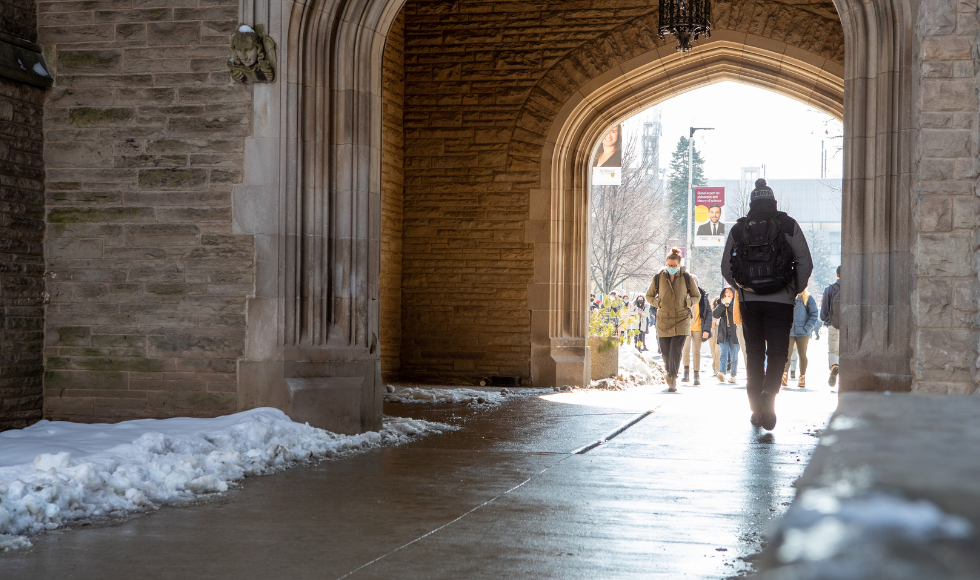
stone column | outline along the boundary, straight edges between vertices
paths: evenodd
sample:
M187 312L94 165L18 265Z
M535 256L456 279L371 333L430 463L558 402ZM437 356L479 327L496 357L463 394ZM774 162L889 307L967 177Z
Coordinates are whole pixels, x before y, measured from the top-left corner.
M270 405L285 409L293 419L340 432L357 432L381 428L381 389L378 328L379 318L381 127L381 67L385 36L397 11L361 2L343 4L326 1L306 4L255 1L251 9L280 44L280 83L255 87L255 130L246 145L246 183L235 191L236 228L256 235L256 292L249 300L248 345L245 359L238 364L243 407Z
M912 203L913 197L911 148L914 141L912 118L912 41L900 7L881 3L844 2L838 6L846 38L844 106L844 168L842 222L842 277L841 390L907 391L911 388L912 330L910 297L913 291L912 262Z

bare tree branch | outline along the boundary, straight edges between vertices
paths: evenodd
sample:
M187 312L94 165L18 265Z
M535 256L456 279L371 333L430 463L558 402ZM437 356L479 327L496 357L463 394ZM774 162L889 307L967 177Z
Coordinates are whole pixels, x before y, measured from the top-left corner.
M669 216L664 185L658 174L658 168L645 166L631 167L635 160L641 159L637 137L631 136L626 142L622 157L622 181L620 186L594 186L592 191L591 216L591 277L594 288L601 293L607 293L628 282L646 284L660 265L661 251L667 240L672 226Z

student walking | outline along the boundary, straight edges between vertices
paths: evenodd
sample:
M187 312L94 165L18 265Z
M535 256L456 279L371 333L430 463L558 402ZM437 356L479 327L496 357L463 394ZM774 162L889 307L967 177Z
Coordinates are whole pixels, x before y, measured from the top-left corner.
M706 292L699 287L700 298L693 310L693 316L691 320L690 339L685 345L682 357L684 361L684 373L681 382L688 382L690 378L690 371L692 363L692 354L693 352L694 386L700 385L701 347L703 342L707 341L711 336L711 323L712 319L709 299Z
M794 318L789 340L790 350L795 349L799 356L800 372L798 383L799 388L805 388L805 377L808 365L807 352L810 335L818 321L819 311L815 300L805 288L797 297L794 312ZM788 386L790 364L788 360L783 372L782 386Z
M716 307L713 312L713 316L718 320L718 330L716 342L719 346L720 358L716 376L719 382L723 382L735 383L738 366L738 354L740 346L735 319L735 310L737 305L733 290L729 288L724 288L718 300Z
M830 285L824 290L821 302L820 319L827 327L828 333L828 353L830 369L828 384L832 387L836 385L839 372L839 347L840 325L840 265L837 269L837 281Z
M793 323L796 295L806 287L813 267L807 240L795 219L778 210L773 190L760 177L750 195L750 212L732 227L722 258L722 273L727 282L736 288L744 329L748 394L752 424L771 431L776 426L775 397L779 392L782 375L788 356L788 337Z
M679 248L672 248L665 261L665 267L654 277L646 295L647 303L656 310L656 327L658 339L668 378L668 392L675 392L679 367L684 345L690 334L691 309L701 298L696 282L691 274L681 271L681 254Z
M630 326L631 330L636 330L635 339L635 346L638 351L646 351L646 336L648 329L648 308L644 296L638 295L631 306L629 314L631 322Z
M720 357L720 349L717 338L718 336L718 319L712 316L712 320L711 335L717 339L708 341L712 359L712 373L717 375L719 371ZM720 302L721 298L717 297L711 303L711 311L714 312Z

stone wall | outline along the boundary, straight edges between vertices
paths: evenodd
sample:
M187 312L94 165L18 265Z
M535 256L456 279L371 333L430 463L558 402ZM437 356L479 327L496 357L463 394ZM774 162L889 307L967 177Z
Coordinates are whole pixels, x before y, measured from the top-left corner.
M44 44L57 80L45 103L47 236L46 252L50 301L46 315L45 416L54 420L101 421L142 417L211 416L237 410L236 364L245 346L245 299L253 290L253 237L232 234L231 187L242 180L244 138L251 132L251 89L231 81L226 66L229 38L238 25L237 0L116 0L109 2L41 2L38 8L40 41Z
M0 31L15 37L33 42L37 42L37 24L35 0L0 0Z
M472 0L412 0L405 7L405 162L402 376L428 380L473 382L486 375L517 375L528 379L532 331L547 334L549 329L532 329L527 285L549 281L535 279L535 251L548 251L533 244L544 231L529 222L531 194L541 181L544 138L559 110L585 84L641 53L657 49L655 3L638 0L616 0L596 10L591 3L538 4L517 2L488 3ZM713 5L714 27L777 39L836 63L843 63L843 33L832 3L815 3L803 8L755 0L741 3L717 2Z
M0 430L24 427L42 417L42 380L44 263L43 258L44 211L43 128L43 89L0 76L0 354ZM15 38L33 42L37 38L34 0L8 0L0 2L0 32Z
M383 66L383 131L381 265L380 280L380 318L381 368L382 376L387 382L397 378L400 367L401 332L402 234L404 180L403 163L404 132L403 123L404 83L404 15L399 14L392 26L386 41Z
M980 200L976 192L978 144L978 54L976 46L978 26L976 1L924 0L919 7L918 31L921 63L918 93L919 144L918 163L919 196L916 211L915 271L916 285L913 307L916 329L912 338L915 355L912 367L915 379L914 391L965 394L976 392L980 375L976 313L980 292L977 275L980 257L977 253L977 231L980 226Z

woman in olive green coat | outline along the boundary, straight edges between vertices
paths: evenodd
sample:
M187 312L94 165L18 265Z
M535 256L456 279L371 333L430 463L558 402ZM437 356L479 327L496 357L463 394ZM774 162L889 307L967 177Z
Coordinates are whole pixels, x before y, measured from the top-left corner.
M690 273L679 271L682 258L679 248L672 248L666 259L665 268L655 276L646 295L647 302L657 310L657 334L668 377L668 391L676 392L677 377L684 345L690 335L691 309L701 299L696 280Z

